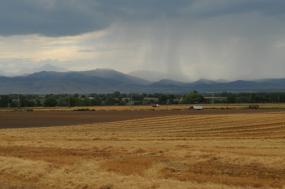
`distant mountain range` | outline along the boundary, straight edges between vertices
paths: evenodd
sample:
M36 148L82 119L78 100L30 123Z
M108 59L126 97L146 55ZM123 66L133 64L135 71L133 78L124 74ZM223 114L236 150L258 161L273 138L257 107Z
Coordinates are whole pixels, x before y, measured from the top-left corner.
M202 92L222 92L226 91L231 92L252 92L281 91L285 91L285 79L271 79L248 81L241 80L228 82L223 81L200 80L195 82L189 83L165 79L159 81L153 82L134 76L134 74L130 75L113 70L107 69L96 69L96 70L77 72L62 72L44 71L24 76L10 77L0 77L0 94L55 94L78 93L84 94L89 93L108 93L118 91L128 93L134 92L157 93L159 92L164 93L183 93L195 90Z

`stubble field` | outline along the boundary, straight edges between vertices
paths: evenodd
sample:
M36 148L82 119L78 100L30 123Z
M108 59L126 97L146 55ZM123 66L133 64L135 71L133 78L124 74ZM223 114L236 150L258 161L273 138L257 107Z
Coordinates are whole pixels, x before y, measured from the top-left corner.
M225 109L224 112L214 113L192 113L159 115L107 121L70 126L45 127L41 128L17 128L0 130L0 189L137 189L222 189L285 188L285 111L247 111L229 112ZM1 128L5 127L1 122Z

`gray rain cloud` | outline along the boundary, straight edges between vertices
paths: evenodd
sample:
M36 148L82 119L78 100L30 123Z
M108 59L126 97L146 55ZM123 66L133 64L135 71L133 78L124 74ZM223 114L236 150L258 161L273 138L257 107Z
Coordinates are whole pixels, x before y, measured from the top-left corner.
M52 36L74 35L103 29L109 26L113 23L120 22L131 22L150 21L154 19L166 18L194 19L199 19L199 17L210 17L219 16L227 14L237 14L249 12L258 12L262 14L266 14L273 16L282 14L284 17L285 7L285 0L238 0L234 1L230 0L145 0L57 0L0 0L0 34L4 35L27 34L38 34Z

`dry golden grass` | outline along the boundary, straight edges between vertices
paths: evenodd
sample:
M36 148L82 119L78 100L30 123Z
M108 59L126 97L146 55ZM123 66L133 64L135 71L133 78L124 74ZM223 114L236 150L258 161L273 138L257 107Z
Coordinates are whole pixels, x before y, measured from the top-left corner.
M79 126L0 130L0 189L6 189L134 189L245 189L261 188L265 189L276 188L285 189L285 112L272 112L272 113L209 115L180 115L85 125Z

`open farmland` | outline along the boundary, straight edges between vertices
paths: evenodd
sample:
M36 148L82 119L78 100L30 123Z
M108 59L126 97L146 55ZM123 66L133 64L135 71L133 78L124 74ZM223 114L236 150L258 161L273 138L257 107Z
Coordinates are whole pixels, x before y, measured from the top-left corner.
M64 107L42 108L29 108L31 109L5 108L0 109L0 128L16 128L39 127L58 126L77 125L95 123L110 122L128 120L145 118L169 116L174 115L206 115L248 113L276 112L285 111L285 104L259 104L260 109L252 110L248 108L250 104L208 104L203 106L205 110L201 111L190 110L188 105L163 105L157 108L150 106L104 106L82 107Z
M273 188L285 189L285 112L281 110L276 111L252 110L220 110L215 113L211 110L205 110L200 112L176 113L161 114L152 112L156 116L146 116L134 117L130 119L106 120L94 123L88 123L65 126L38 128L0 129L0 183L1 189L110 189L205 189L240 189L245 188L249 189L258 188L268 189ZM3 126L4 122L0 122L2 128L10 126Z

